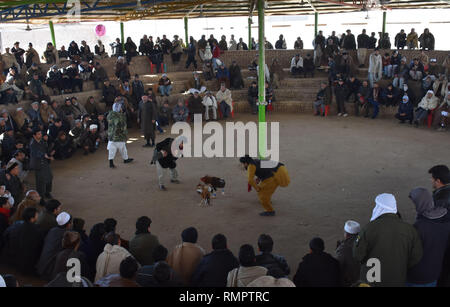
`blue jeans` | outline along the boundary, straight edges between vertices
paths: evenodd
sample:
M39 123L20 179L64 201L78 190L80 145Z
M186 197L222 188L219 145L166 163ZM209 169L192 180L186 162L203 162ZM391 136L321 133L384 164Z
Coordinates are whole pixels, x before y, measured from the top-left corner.
M368 101L372 106L373 108L373 113L372 117L373 119L376 118L379 112L379 102L375 100L370 98Z
M160 87L159 85L159 90L162 96L169 96L170 94L171 89L172 91L172 85L165 85L167 86L162 85Z
M230 116L231 110L230 106L224 101L221 101L219 105L222 115L223 118L228 118Z
M406 285L408 287L436 287L437 285L437 281L432 281L434 282L423 284L411 283L407 282Z
M405 78L403 77L395 77L393 81L393 85L396 89L397 88L403 89L403 86L405 82Z
M373 88L373 86L374 82L378 82L379 81L381 76L376 76L376 74L374 73L369 73L368 76L369 83L372 88Z
M217 62L216 60L219 58L212 58L212 60L213 70L216 71L218 67Z

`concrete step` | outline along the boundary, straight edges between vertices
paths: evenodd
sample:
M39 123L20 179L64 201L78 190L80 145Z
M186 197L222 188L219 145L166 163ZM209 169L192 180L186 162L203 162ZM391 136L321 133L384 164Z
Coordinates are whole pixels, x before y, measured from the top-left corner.
M273 112L290 113L314 113L313 103L305 101L278 101L273 103ZM234 110L236 114L243 113L250 113L251 109L249 103L246 101L240 100L242 101L235 101ZM397 111L398 107L390 107L380 106L379 116L391 117L395 115ZM354 103L345 103L346 110L350 116L354 116L355 112L355 107ZM331 103L329 116L337 116L337 107L335 103Z

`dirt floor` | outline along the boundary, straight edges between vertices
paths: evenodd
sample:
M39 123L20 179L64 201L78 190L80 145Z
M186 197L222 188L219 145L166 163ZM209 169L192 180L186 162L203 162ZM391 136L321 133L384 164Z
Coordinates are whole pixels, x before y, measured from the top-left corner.
M240 244L250 243L256 248L257 239L260 233L269 233L275 241L274 252L286 256L293 275L303 255L308 252L308 241L317 235L325 239L326 251L333 254L336 244L343 234L343 226L346 220L353 219L364 225L369 221L375 196L384 192L393 193L397 198L399 210L407 222L414 222L415 211L408 197L409 190L418 186L432 188L427 170L435 164L449 164L450 148L449 144L450 134L437 132L426 128L417 129L407 124L401 125L395 120L387 119L343 118L333 117L325 118L306 115L277 114L271 116L268 120L280 122L280 160L285 163L291 177L290 187L278 189L273 198L276 217L261 217L257 214L262 211L254 191L247 193L246 173L239 169L238 158L181 158L178 163L181 185L167 183L168 191L164 192L158 190L155 167L149 164L153 150L142 147L143 141L138 131L132 130L130 134L131 142L127 145L129 154L136 161L125 166L118 155L116 159L117 169L111 170L108 166L106 149L102 148L95 154L84 156L80 152L68 161L54 163L54 197L62 202L65 210L74 216L84 218L88 232L93 224L110 217L117 218L119 234L128 239L133 236L135 221L139 216L146 215L152 219L152 233L157 235L161 243L170 250L181 241L180 234L185 227L194 226L199 230L199 243L208 253L211 249L210 241L214 234L222 233L227 236L230 249L237 255ZM221 177L227 181L226 193L213 200L213 206L208 208L199 207L199 195L194 191L200 177L206 174ZM254 120L250 115L239 115L236 120ZM167 132L157 137L158 142L168 136Z

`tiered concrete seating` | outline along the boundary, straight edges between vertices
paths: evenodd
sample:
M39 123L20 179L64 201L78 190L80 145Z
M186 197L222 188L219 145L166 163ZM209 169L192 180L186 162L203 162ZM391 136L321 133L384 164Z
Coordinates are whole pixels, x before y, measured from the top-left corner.
M313 103L321 81L328 79L324 71L317 71L314 78L294 78L289 75L289 69L285 68L286 76L280 83L280 87L274 91L276 100L274 107L275 112L313 112ZM247 88L256 77L256 72L247 70L247 66L256 55L255 51L234 51L225 53L221 58L227 66L235 59L240 65L245 85L244 89L231 91L236 113L251 111L247 102ZM165 56L168 77L172 80L173 88L171 96L163 98L157 95L157 102L168 101L173 107L179 98L184 100L188 97L185 92L187 90L186 83L192 77L193 67L186 69L184 65L186 55L183 55L179 64L173 65L170 56ZM151 72L150 62L146 56L133 57L130 67L131 77L138 73L146 88L152 87L156 92L158 88L158 82L161 77L162 73ZM102 97L102 90L95 90L93 81L86 81L83 86L84 92L55 96L44 84L44 91L51 99L61 103L66 96L75 96L83 105L91 95L99 102ZM290 60L298 51L292 50L277 51L269 49L266 54L268 65L275 56L284 67L288 67ZM118 86L118 81L114 74L116 58L107 58L98 60L106 70L113 85ZM207 88L213 92L218 91L218 84L216 80L206 81ZM420 97L420 82L410 82L410 88ZM356 75L360 79L367 79L367 68L359 68ZM396 109L380 107L380 115L395 113ZM19 105L27 109L32 101L23 101ZM47 71L51 65L45 64L40 64L43 71ZM331 105L331 114L335 114L336 104ZM348 104L348 112L353 113L353 104ZM14 112L17 106L7 106L8 110ZM301 50L300 54L312 53L312 50ZM69 65L69 61L62 61L59 66ZM386 86L389 80L381 80L381 85ZM200 59L197 71L201 73ZM438 51L437 57L443 57L445 53L441 55Z

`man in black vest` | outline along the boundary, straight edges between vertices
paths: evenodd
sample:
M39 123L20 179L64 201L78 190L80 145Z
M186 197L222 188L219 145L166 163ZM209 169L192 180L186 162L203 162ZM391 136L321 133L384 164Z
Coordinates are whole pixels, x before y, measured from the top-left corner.
M167 190L164 184L164 173L167 168L170 172L170 182L178 184L181 182L177 179L178 173L176 169L176 162L175 162L178 158L178 156L182 156L183 146L183 142L180 143L178 147L177 152L172 151L173 138L166 138L166 139L156 145L156 146L151 164L156 164L159 186L160 190L165 191Z

